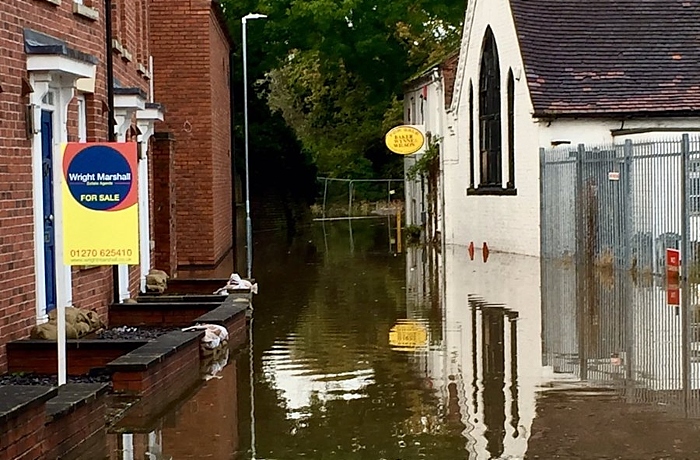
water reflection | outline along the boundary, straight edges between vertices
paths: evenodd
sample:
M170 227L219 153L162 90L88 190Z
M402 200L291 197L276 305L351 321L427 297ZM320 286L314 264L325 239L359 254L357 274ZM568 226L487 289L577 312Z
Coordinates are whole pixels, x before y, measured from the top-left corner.
M262 289L256 300L249 346L222 370L223 379L212 379L150 424L114 436L114 458L183 458L292 459L417 459L456 460L648 458L700 458L697 356L694 333L684 337L682 314L666 304L663 280L604 270L577 271L571 261L547 261L509 254L491 253L486 262L478 250L472 259L465 247L410 247L402 254L389 238L394 232L384 219L331 223L316 226L309 234L291 241L263 235L256 237L256 274ZM694 287L690 305L698 305ZM684 373L684 361L692 373Z
M539 267L537 259L505 254L491 254L486 264L478 254L472 261L465 248L453 247L447 249L445 256L445 342L443 347L448 363L443 381L464 391L457 393L468 451L473 459L520 458L525 454L535 411L535 393L542 379L540 328L540 310Z
M232 459L239 448L238 405L237 379L242 370L240 355L234 353L229 355L226 363L220 360L216 372L212 374L212 368L203 369L202 380L183 394L163 398L158 404L149 404L153 398L146 398L130 408L123 417L110 431L108 438L110 459L117 460L145 459L150 460L194 458Z
M677 307L668 306L664 280L653 276L639 277L627 272L597 269L582 273L570 264L547 260L543 265L543 298L545 362L555 374L616 388L632 402L657 402L663 404L665 410L672 409L687 416L700 417L700 406L693 392L700 387L699 362L695 355L697 340L692 332L697 328L690 318L688 337L684 336L683 312ZM697 305L697 288L691 284L691 305Z
M463 423L453 414L460 411L452 403L440 404L435 383L428 374L433 359L441 354L433 345L442 327L440 302L434 303L438 313L431 312L433 304L424 301L428 288L416 293L406 285L406 260L389 237L396 230L383 219L352 222L332 222L317 226L314 233L284 250L281 259L273 241L262 244L276 263L257 262L267 272L255 275L267 282L256 299L254 336L255 386L255 446L247 446L242 458L251 458L253 449L258 459L313 458L403 459L422 458L447 459L464 457ZM415 278L435 285L421 262L415 269L426 274ZM309 245L316 249L315 257L307 259ZM408 308L407 296L414 298Z

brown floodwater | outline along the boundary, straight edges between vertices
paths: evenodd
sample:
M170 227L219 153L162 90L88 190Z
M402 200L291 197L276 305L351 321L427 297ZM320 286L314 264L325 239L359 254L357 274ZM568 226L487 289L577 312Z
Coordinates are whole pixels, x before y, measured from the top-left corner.
M390 219L319 223L294 238L270 234L256 234L253 271L259 285L246 346L230 353L224 365L177 402L150 412L148 419L126 420L108 435L110 457L116 459L336 459L400 460L419 459L700 459L700 386L693 330L683 335L681 315L666 303L662 284L606 274L590 280L584 292L576 292L575 269L568 264L543 263L535 258L491 252L486 261L478 250L472 260L466 247L447 247L442 251L397 245L395 224Z

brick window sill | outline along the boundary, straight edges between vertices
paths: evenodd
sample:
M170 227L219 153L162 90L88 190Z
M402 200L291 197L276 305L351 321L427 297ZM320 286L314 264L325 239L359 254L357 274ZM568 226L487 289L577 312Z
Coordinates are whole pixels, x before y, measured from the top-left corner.
M74 2L73 5L73 13L76 15L92 21L97 21L99 18L99 13L97 9L78 3Z
M478 188L467 188L467 196L482 196L486 195L499 196L517 196L517 188L504 188L497 186L481 186Z

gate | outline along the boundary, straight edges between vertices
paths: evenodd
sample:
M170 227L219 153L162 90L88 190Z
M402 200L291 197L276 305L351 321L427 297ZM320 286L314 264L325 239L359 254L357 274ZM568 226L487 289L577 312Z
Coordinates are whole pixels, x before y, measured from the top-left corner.
M576 374L579 378L631 385L629 394L640 394L639 389L667 391L670 398L682 400L700 415L700 405L690 397L690 391L700 389L700 360L692 356L691 348L697 342L698 278L700 263L696 249L700 240L700 139L685 135L676 139L610 145L558 147L540 150L542 290L544 361L557 372ZM665 248L680 249L682 262L680 306L668 305L665 290Z

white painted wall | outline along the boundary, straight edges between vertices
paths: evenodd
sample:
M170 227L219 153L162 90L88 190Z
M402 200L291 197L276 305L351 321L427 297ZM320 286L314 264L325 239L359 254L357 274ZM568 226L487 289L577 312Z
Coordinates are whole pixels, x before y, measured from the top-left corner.
M429 133L433 139L445 139L443 129L445 116L444 95L444 86L442 76L437 67L426 72L430 80L417 84L412 88L406 91L404 95L404 123L412 125L423 125L426 134ZM406 213L407 225L422 225L428 217L421 214L428 209L427 202L428 183L419 177L414 180L405 179ZM442 206L443 199L442 174L440 174L438 181L438 209L436 210L438 219L438 229L443 229L442 218L443 213ZM407 156L404 161L404 174L424 155L423 151Z
M531 115L533 111L509 4L508 0L489 0L469 4L469 8L473 8L473 18L467 10L465 32L462 43L461 60L456 81L460 88L455 88L455 103L447 119L446 150L457 151L457 160L445 165L445 242L467 246L471 241L480 248L485 241L491 250L534 255L539 254L539 148L538 125ZM479 181L479 163L478 86L482 44L484 35L488 26L492 28L497 44L501 77L503 183L507 182L508 174L507 109L507 73L512 67L515 77L515 186L518 192L516 196L466 196L466 190L469 186L469 143L474 142L474 168L475 186ZM474 91L474 139L469 140L469 84L471 80Z

